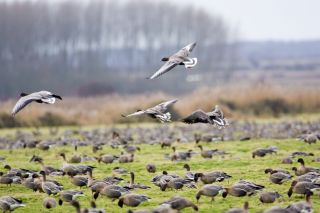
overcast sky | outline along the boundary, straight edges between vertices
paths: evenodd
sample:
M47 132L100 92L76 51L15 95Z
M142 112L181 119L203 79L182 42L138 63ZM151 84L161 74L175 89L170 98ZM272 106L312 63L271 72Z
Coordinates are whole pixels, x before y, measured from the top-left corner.
M293 40L320 39L320 29L319 25L320 17L320 0L173 0L176 2L186 2L195 4L208 10L221 15L231 24L240 30L242 39L251 40Z
M320 39L320 29L319 25L320 17L320 0L172 0L169 2L174 2L178 4L193 4L199 7L202 7L213 13L223 16L226 21L240 32L240 37L245 40L297 40ZM15 1L13 0L0 0L1 1ZM49 1L62 1L60 0L46 0ZM89 1L87 0L73 0L76 1ZM121 0L125 2L130 0ZM132 0L136 2L140 0ZM158 0L150 0L154 2Z

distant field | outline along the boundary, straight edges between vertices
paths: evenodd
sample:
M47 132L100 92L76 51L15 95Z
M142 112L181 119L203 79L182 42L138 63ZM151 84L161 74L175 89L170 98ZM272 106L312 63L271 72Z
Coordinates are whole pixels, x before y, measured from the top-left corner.
M210 143L201 142L205 149L213 148L221 149L231 153L231 155L224 158L216 157L210 160L205 160L198 154L192 157L192 159L188 162L192 171L212 171L212 170L228 172L233 177L226 181L216 184L226 187L230 186L240 179L250 180L266 186L266 191L276 190L283 195L283 199L278 200L273 204L261 204L257 195L239 198L230 196L224 199L220 196L216 197L215 201L211 203L210 199L203 196L198 204L200 212L222 212L232 207L242 207L245 201L249 201L250 207L250 212L259 212L274 205L285 207L291 203L303 199L299 196L294 194L290 199L286 194L291 182L287 182L282 185L278 185L271 183L268 179L268 175L264 174L265 168L283 168L291 171L292 166L299 166L296 162L293 165L281 164L281 159L288 156L292 151L298 151L313 152L316 158L320 156L320 143L309 145L295 139L277 140L252 140L243 142L237 141ZM145 194L152 198L149 202L144 203L138 207L130 209L152 208L156 206L167 199L177 194L188 198L196 203L195 195L198 189L193 189L183 188L183 190L176 191L168 190L164 193L157 187L150 183L153 176L160 173L164 170L184 177L185 171L182 166L187 162L174 162L164 159L164 155L173 151L169 148L161 149L159 145L152 145L140 144L141 151L136 152L134 163L123 164L115 163L107 165L94 162L84 163L98 167L94 171L94 177L99 179L112 175L111 170L116 166L120 166L136 173L136 181L152 187L148 190L134 190L134 193ZM14 168L24 168L36 170L40 170L40 164L28 163L33 153L44 158L44 164L59 167L62 165L62 159L56 155L60 152L65 152L68 158L75 152L71 146L64 147L55 147L47 151L43 151L36 149L0 150L0 155L7 158L0 165L10 164ZM65 203L51 210L45 210L42 206L42 201L47 195L33 192L20 185L13 185L9 187L0 184L0 195L10 195L23 200L27 206L16 210L15 212L71 212L75 210L70 205ZM252 159L251 153L254 149L268 146L274 145L279 148L278 155L268 155L263 158L258 158ZM117 201L113 202L107 198L100 195L97 201L97 206L105 208L109 212L126 212L129 208L120 209L117 205ZM122 149L113 149L104 145L103 149L95 154L91 152L91 147L78 147L78 153L85 154L92 156L97 156L101 153L111 153L119 156ZM78 199L83 207L88 207L91 199L91 192L86 188L82 188L86 195ZM68 177L49 177L63 183L65 189L79 189L72 185ZM197 152L199 152L194 143L183 144L175 142L176 150L185 150L192 149ZM158 171L154 174L146 173L145 166L147 162L152 162L156 164ZM320 209L320 201L318 196L314 196L313 202L315 213ZM306 164L317 167L320 163L312 163L311 160L315 157L305 157ZM12 131L0 131L0 136L9 135L13 133ZM120 184L125 184L129 179L129 175L122 175L125 181ZM182 212L194 212L190 209L187 209ZM198 188L201 188L202 183L197 183ZM47 134L41 138L49 138ZM0 171L5 171L1 167Z

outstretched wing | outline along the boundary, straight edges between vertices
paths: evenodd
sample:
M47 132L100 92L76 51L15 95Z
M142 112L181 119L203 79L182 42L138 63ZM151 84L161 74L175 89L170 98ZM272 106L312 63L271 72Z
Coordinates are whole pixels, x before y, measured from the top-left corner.
M128 117L137 116L145 114L145 111L139 111L135 112L131 114L126 115L122 115L122 117Z
M181 59L181 61L179 60L174 59L176 60L170 60L165 63L159 70L150 77L147 79L153 79L158 77L166 73L172 69L184 60Z
M175 99L173 100L171 100L164 102L161 103L150 109L163 113L165 113L167 111L168 107L170 107L171 106L179 100Z
M31 94L32 95L28 95L20 98L15 105L12 111L12 116L14 116L26 106L32 102L35 101L40 100L40 98Z
M178 57L184 58L189 56L189 55L192 51L196 45L195 41L194 43L191 43L184 47L175 54Z
M185 123L191 124L196 123L211 123L210 118L206 113L201 110L198 110L194 112L188 116L181 120Z

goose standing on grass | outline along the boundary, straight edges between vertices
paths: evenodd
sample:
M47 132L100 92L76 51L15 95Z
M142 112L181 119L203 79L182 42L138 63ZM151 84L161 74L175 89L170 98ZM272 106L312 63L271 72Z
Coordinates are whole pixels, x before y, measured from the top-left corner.
M153 79L158 77L164 74L174 68L175 66L180 65L185 65L186 68L190 68L194 67L197 63L197 58L192 58L188 57L196 45L195 41L194 43L189 44L180 50L176 53L168 57L165 57L160 60L166 62L159 70L150 77L146 78L149 79Z
M192 113L188 116L182 119L182 122L190 124L199 123L208 123L220 127L218 128L224 127L229 125L228 121L225 118L223 113L220 109L218 105L216 105L214 109L210 112L205 112L202 110L197 110Z
M171 120L171 116L170 112L167 112L168 108L174 104L179 100L176 99L168 101L164 102L163 102L151 108L149 108L145 110L138 110L137 112L127 115L122 115L122 117L130 117L134 116L147 115L151 117L152 118L160 120L162 123L165 122L170 122Z
M12 115L13 117L20 111L29 104L34 101L38 103L54 104L56 99L56 98L62 100L62 97L51 92L47 91L39 91L41 92L30 93L32 94L22 93L20 94L20 98L16 104L15 105L12 111Z

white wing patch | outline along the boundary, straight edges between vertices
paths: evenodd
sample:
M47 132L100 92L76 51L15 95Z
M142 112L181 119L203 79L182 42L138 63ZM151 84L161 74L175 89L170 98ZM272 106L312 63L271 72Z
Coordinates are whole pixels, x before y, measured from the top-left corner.
M55 98L53 97L50 97L46 98L42 98L41 101L47 104L54 104L55 102Z

